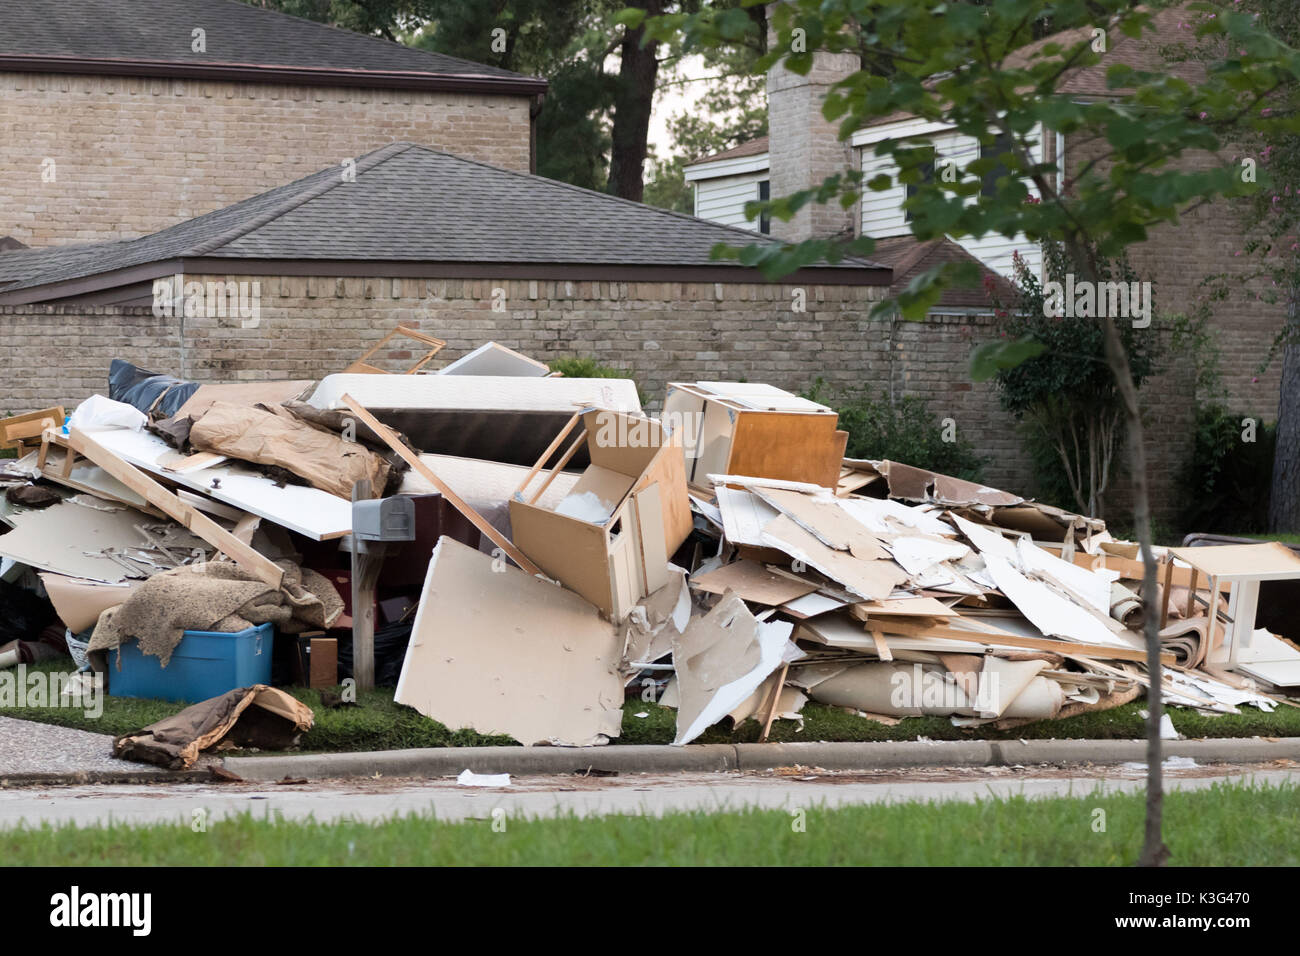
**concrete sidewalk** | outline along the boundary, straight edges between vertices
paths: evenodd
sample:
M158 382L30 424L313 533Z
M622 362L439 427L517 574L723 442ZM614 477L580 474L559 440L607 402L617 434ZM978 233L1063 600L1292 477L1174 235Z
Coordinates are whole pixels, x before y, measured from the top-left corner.
M1146 743L1141 740L1023 740L1019 741L923 741L860 743L785 743L685 746L610 746L589 748L509 747L417 749L384 752L225 758L222 766L246 780L317 779L356 777L441 777L469 769L478 773L555 774L594 771L629 773L664 773L694 771L760 770L797 765L833 770L899 769L933 767L1024 766L1039 764L1088 764L1107 765L1145 761ZM1191 757L1199 763L1259 764L1281 759L1300 761L1300 738L1228 738L1165 742L1164 757Z
M863 743L787 743L669 746L619 745L585 748L537 747L440 748L351 753L225 757L204 755L192 771L178 772L112 758L110 736L0 716L0 785L89 783L178 782L209 780L212 767L220 767L249 781L375 777L444 777L468 769L482 773L510 773L517 776L603 771L626 773L665 773L761 770L798 765L834 770L1053 765L1107 765L1145 761L1146 743L1140 740L915 741ZM1282 759L1300 761L1300 738L1226 738L1165 742L1164 756L1191 757L1199 763L1260 764Z

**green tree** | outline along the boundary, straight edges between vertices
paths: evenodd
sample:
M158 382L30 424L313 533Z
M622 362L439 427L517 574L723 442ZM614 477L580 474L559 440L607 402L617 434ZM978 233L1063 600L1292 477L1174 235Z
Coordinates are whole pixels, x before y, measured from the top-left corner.
M1065 284L1067 275L1079 271L1058 241L1043 241L1044 281L1017 255L1015 259L1017 301L1003 302L993 297L1000 334L1012 340L1027 338L1044 346L1043 352L1012 367L1000 369L994 377L1002 407L1026 425L1038 483L1062 507L1076 507L1090 516L1099 517L1124 428L1122 399L1106 360L1104 331L1100 319L1087 317L1070 318L1049 315L1045 285L1052 282ZM1137 388L1154 370L1156 340L1131 323L1119 326L1119 334ZM1139 279L1125 260L1096 259L1103 280L1133 284Z
M771 8L776 43L759 66L781 61L794 73L807 73L818 51L851 52L889 69L864 68L832 86L822 110L846 138L871 119L899 112L947 123L984 144L1005 143L1001 150L972 162L955 178L921 175L930 151L887 141L876 146L877 155L892 155L899 166L898 180L917 186L907 205L914 237L1018 235L1059 241L1087 283L1102 280L1101 258L1118 258L1158 223L1175 222L1188 208L1220 196L1250 195L1257 186L1243 181L1241 166L1226 156L1209 168L1188 169L1177 161L1189 151L1218 154L1223 144L1250 129L1264 136L1299 130L1288 92L1300 73L1300 56L1245 13L1214 4L1196 4L1206 11L1194 17L1197 36L1220 38L1220 55L1197 82L1114 63L1105 70L1112 96L1084 102L1061 82L1075 68L1103 63L1112 37L1139 36L1151 25L1151 11L1124 0L989 0L982 4L925 0L789 0ZM1144 594L1157 590L1140 398L1114 317L1102 318L1104 352L1124 409L1137 534L1145 568ZM1148 613L1144 626L1149 670L1147 817L1141 864L1158 866L1168 856L1162 837L1160 645L1157 616ZM718 250L776 279L812 262L872 253L874 242L866 236ZM647 33L654 38L681 36L687 50L742 44L753 31L743 12L706 8L696 15L661 16ZM812 188L765 203L768 213L785 219L808 202L856 202L862 189L890 189L895 178L882 173L867 184L851 170ZM974 268L946 263L925 273L875 311L898 310L906 318L921 319L952 280L977 281ZM1066 184L1057 183L1052 165L1034 161L1031 148L1039 127L1087 138L1097 151ZM1027 337L986 343L972 356L972 373L982 380L1042 352L1046 346ZM1024 48L1047 25L1057 31L1027 54ZM1005 169L986 193L981 182L1001 166ZM624 23L644 23L642 11L625 11Z

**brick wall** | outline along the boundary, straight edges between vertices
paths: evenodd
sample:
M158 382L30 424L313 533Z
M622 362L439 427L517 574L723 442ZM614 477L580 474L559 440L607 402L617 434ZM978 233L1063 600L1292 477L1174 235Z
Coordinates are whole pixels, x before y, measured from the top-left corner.
M528 171L530 147L529 97L94 76L0 73L0 232L34 246L132 237L147 234L284 184L395 141L413 141L513 170ZM46 160L53 160L54 181L49 181Z
M109 360L117 356L149 368L202 381L238 381L319 377L342 369L400 321L448 341L435 366L492 339L544 361L564 356L595 355L605 364L629 369L648 398L648 410L658 409L669 381L745 379L801 391L820 376L833 385L864 386L874 394L921 395L939 420L952 417L959 433L989 460L984 480L1009 490L1031 494L1030 471L1015 426L999 408L992 386L970 382L967 359L974 344L989 337L988 318L938 314L925 323L885 322L866 318L872 301L883 293L877 287L807 286L807 312L793 313L791 286L734 284L189 276L195 280L260 281L261 313L257 328L242 328L239 318L185 320L183 365L178 321L156 318L147 310L0 307L0 353L11 358L0 411L22 412L57 403L71 405L106 386ZM1170 516L1177 505L1172 478L1191 438L1190 380L1176 367L1156 379L1148 390L1149 445L1157 511ZM385 357L394 372L410 364L410 351L404 344ZM491 311L494 288L505 290L505 312ZM1124 503L1123 480L1117 478L1112 514Z

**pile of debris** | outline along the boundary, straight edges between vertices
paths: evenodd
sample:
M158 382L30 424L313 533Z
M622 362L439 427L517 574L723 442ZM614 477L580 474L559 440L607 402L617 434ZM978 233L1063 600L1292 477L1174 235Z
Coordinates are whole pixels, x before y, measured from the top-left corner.
M1102 522L900 462L845 459L847 437L834 410L765 384L713 382L670 384L659 419L644 416L634 382L617 379L569 379L492 342L433 373L426 368L443 343L421 335L429 350L406 374L386 374L363 359L324 380L200 385L113 362L108 396L0 421L0 442L19 451L1 470L0 601L23 605L22 647L46 634L112 680L125 644L135 643L165 673L192 633L243 634L274 624L277 670L244 684L395 684L395 699L444 724L534 744L593 745L618 737L628 695L676 707L678 745L720 722L796 720L808 699L887 722L914 715L949 716L957 726L1010 725L1121 705L1151 684L1140 630L1146 614L1160 615L1165 699L1210 713L1235 713L1243 704L1269 710L1300 682L1300 650L1255 624L1261 582L1300 578L1300 558L1278 543L1161 550L1160 591L1144 596L1136 545L1113 540Z

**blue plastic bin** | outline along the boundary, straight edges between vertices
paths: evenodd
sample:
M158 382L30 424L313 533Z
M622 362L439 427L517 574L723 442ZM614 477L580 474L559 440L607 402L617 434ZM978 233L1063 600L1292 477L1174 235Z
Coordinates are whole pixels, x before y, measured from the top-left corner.
M274 627L267 623L234 633L186 631L174 650L167 667L163 668L158 657L144 655L135 640L122 644L120 671L117 666L117 655L110 651L108 658L109 673L108 692L110 696L164 699L174 701L197 702L218 696L234 689L260 683L270 684Z

